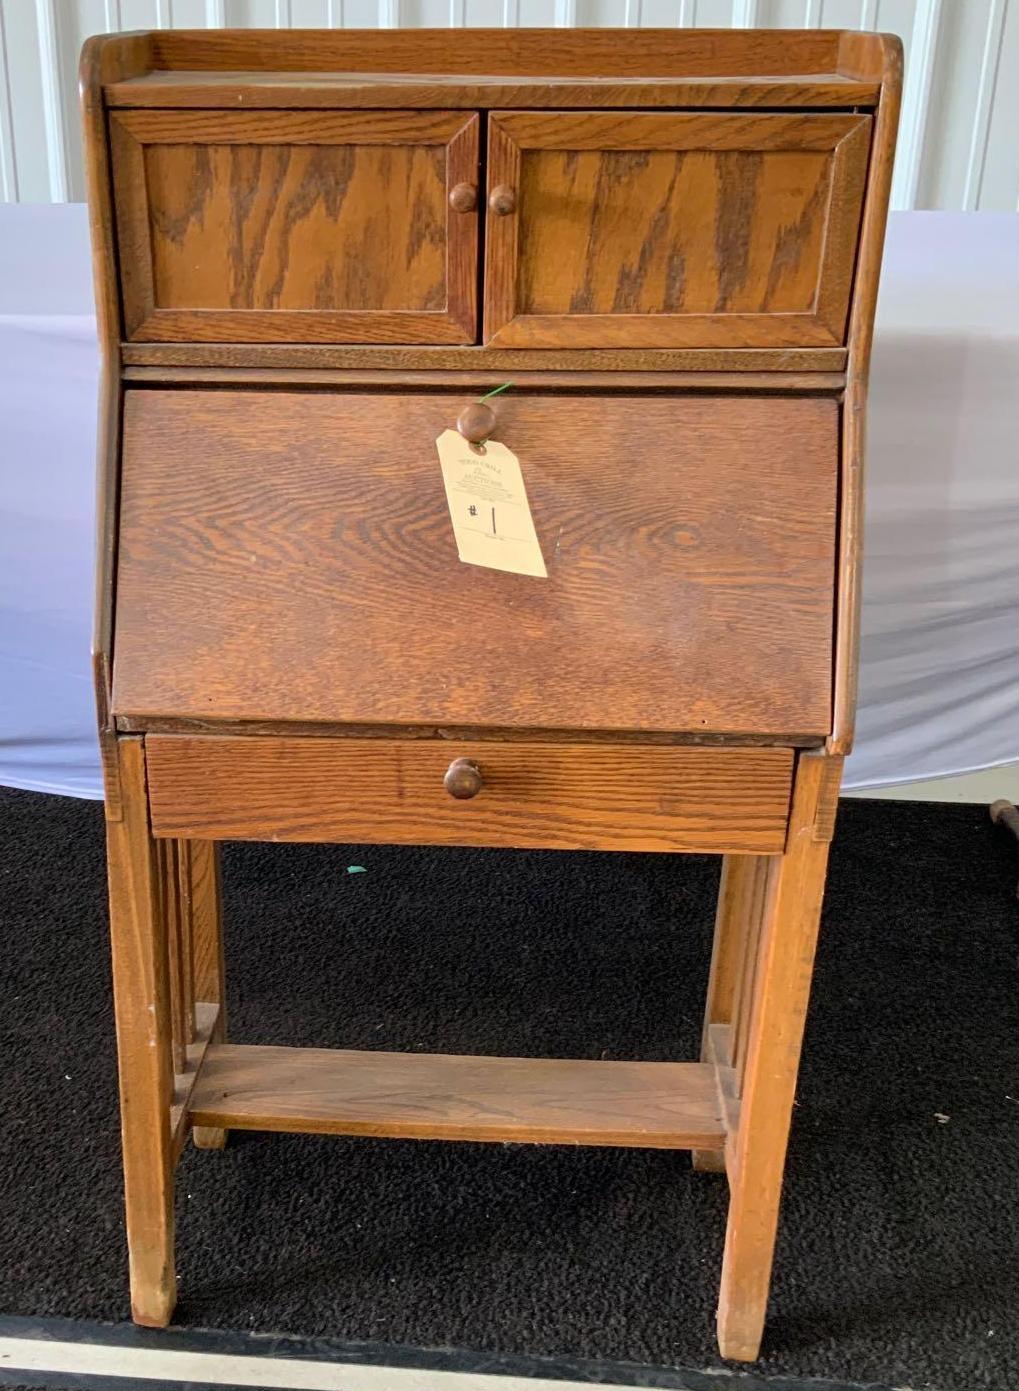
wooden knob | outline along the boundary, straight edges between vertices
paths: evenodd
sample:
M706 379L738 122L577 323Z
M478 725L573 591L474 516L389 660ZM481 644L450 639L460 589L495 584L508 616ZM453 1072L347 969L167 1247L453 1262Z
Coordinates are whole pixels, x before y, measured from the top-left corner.
M454 211L461 214L473 211L477 205L477 189L475 185L467 182L463 182L455 185L449 193L449 204Z
M481 444L491 437L495 427L496 419L494 409L482 402L472 402L463 408L457 419L457 429L464 439L474 444Z
M471 799L483 789L484 781L480 768L474 761L467 758L458 758L451 763L444 777L444 787L451 796L457 799Z
M498 185L491 191L488 202L489 208L495 215L506 216L512 213L516 206L516 195L514 189L507 185Z

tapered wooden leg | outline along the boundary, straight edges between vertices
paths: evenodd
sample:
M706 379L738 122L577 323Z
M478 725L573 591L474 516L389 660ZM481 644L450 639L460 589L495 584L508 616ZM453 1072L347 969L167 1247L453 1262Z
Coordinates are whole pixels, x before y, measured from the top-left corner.
M209 841L180 841L182 896L189 924L195 997L197 1001L219 1004L219 1017L213 1037L215 1042L226 1042L225 971L222 924L219 845ZM223 1149L228 1131L218 1127L195 1126L191 1131L193 1143L200 1149Z
M117 1036L127 1233L133 1318L142 1325L163 1326L169 1322L175 1302L173 1182L170 1118L173 1073L166 920L162 903L160 853L149 832L142 739L124 738L117 743L121 796L120 819L107 821L112 963Z
M710 1034L713 1025L732 1026L739 999L738 989L746 958L756 891L763 867L760 857L741 855L726 855L722 865L702 1040L701 1061L715 1061ZM725 1172L725 1154L723 1150L693 1150L692 1155L693 1169L703 1172Z
M737 1129L726 1155L731 1193L718 1310L718 1340L723 1357L751 1361L758 1355L765 1320L784 1165L831 838L842 759L809 753L798 759L786 853L768 860L752 979L742 985L750 993L745 1038L733 1041L731 1078L739 1104Z

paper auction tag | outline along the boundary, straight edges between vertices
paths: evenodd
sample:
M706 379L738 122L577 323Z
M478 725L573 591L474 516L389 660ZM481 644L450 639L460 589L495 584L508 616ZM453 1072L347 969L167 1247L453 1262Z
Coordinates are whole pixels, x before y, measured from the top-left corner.
M519 463L515 455L501 443L489 439L482 448L484 452L475 452L459 432L448 428L436 440L442 475L460 561L512 573L548 578L531 514Z

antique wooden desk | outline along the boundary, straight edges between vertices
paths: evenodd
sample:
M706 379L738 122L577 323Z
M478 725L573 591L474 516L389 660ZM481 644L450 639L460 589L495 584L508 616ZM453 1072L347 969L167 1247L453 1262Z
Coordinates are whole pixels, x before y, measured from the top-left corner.
M96 681L106 781L111 914L133 1311L139 1323L166 1325L174 1309L173 1168L186 1138L216 1149L230 1127L383 1136L690 1148L696 1169L726 1171L731 1197L717 1321L723 1355L752 1360L762 1336L791 1106L841 766L852 736L866 377L900 90L901 46L891 37L834 31L160 32L93 38L83 52L82 81L100 329L104 355ZM701 1060L665 1063L442 1057L229 1045L226 1031L216 843L229 838L714 852L724 857ZM548 574L544 579L459 563L436 456L436 436L455 425L479 452L495 438L519 457ZM511 377L513 387L484 406L478 398Z

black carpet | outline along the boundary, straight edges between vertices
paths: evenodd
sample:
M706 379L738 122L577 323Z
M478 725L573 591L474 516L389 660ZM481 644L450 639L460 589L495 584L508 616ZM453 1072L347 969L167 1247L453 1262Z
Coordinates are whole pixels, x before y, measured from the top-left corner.
M1019 1386L1019 906L1015 900L1016 846L978 807L847 801L840 813L788 1173L768 1332L758 1371L954 1390ZM718 1366L712 1320L725 1214L724 1179L691 1173L686 1154L236 1135L223 1154L187 1151L178 1176L180 1324L388 1343L700 1367ZM605 1058L695 1056L706 973L718 861L687 857L245 845L226 850L231 1032L235 1041ZM0 793L0 1039L0 1312L120 1321L128 1317L105 920L102 824L99 805L10 791Z

